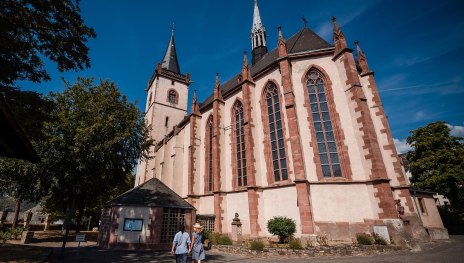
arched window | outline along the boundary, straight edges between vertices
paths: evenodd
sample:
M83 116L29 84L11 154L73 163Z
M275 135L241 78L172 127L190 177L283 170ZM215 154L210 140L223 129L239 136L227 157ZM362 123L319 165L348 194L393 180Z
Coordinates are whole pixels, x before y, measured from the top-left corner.
M328 104L326 99L324 77L319 71L314 69L309 71L307 79L307 86L312 117L317 146L323 177L341 177L342 175L340 163L331 120Z
M283 127L281 115L278 89L274 83L270 82L266 89L265 96L267 108L267 112L269 127L269 131L272 155L272 165L273 171L274 181L280 181L288 179L288 174L283 132Z
M205 178L205 192L212 192L213 190L213 118L214 117L210 116L207 121L206 128L206 164L205 171L206 169Z
M244 129L244 118L243 107L242 102L238 101L234 104L233 111L233 132L235 147L236 159L237 185L239 187L247 185L246 158L245 136Z
M177 104L178 95L176 91L171 89L170 91L169 89L168 96L168 102L172 104Z

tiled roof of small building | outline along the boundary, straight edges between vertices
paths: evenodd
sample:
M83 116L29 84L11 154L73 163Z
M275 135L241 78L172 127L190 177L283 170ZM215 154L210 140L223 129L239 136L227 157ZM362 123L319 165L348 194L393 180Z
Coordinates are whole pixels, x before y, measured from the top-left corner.
M323 49L333 47L329 43L308 28L304 27L304 28L292 36L286 41L286 45L288 54L293 54L308 51ZM275 48L263 56L264 57L251 67L251 73L252 77L253 77L260 72L273 63L277 61L278 57L278 50L279 49ZM237 79L240 74L237 74L229 80L224 83L220 86L222 94L226 93L237 85L238 83ZM213 100L213 95L211 95L200 104L200 109L210 104Z
M157 178L153 178L140 185L126 192L107 203L105 206L137 206L160 207L182 208L185 209L196 209Z

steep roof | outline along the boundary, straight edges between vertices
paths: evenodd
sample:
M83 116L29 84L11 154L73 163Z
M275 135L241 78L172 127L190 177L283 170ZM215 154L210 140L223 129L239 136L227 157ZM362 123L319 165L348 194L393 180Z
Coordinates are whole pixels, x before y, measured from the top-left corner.
M174 39L174 33L172 33L171 36L165 55L161 64L161 68L167 69L178 74L180 74L180 69L177 57Z
M287 51L289 55L294 54L333 47L326 41L308 28L305 27L289 38L286 42ZM252 78L259 73L267 67L272 64L278 60L278 49L276 48L264 55L264 57L251 67L251 72ZM233 88L238 84L237 80L239 73L232 78L220 86L222 94L226 93ZM200 109L210 104L213 100L213 95L211 95L200 104Z
M107 203L105 206L138 206L161 207L181 208L188 209L196 209L157 178L153 178L140 185L126 192Z

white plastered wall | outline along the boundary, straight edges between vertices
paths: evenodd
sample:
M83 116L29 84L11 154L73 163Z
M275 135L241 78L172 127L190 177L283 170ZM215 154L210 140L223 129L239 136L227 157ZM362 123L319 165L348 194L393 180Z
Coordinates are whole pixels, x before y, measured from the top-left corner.
M151 212L149 207L139 207L125 206L118 209L119 218L117 218L118 228L115 232L116 232L118 243L138 243L140 235L141 241L140 239L141 243L145 243L150 236L149 225L149 220ZM124 218L139 219L143 219L142 231L124 231Z
M259 211L259 223L261 227L262 232L259 234L263 234L267 236L273 236L267 230L267 222L274 217L279 216L284 216L290 218L294 220L296 224L296 235L298 238L301 234L301 222L299 212L297 205L297 198L296 187L285 187L281 188L273 188L264 190L261 194L260 205L264 208Z

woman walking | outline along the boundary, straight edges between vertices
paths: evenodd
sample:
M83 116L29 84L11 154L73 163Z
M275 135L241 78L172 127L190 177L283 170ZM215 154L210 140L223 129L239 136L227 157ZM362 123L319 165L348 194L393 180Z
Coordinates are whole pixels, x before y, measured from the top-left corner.
M171 254L175 254L176 259L176 263L187 263L187 261L189 249L191 242L189 234L185 231L185 227L182 223L179 227L179 232L177 232L174 238L172 247L171 252Z
M194 230L192 234L192 242L190 246L189 253L192 253L192 259L197 262L201 263L201 261L205 259L205 254L202 242L203 237L203 233L202 226L198 223L197 223L193 226Z

